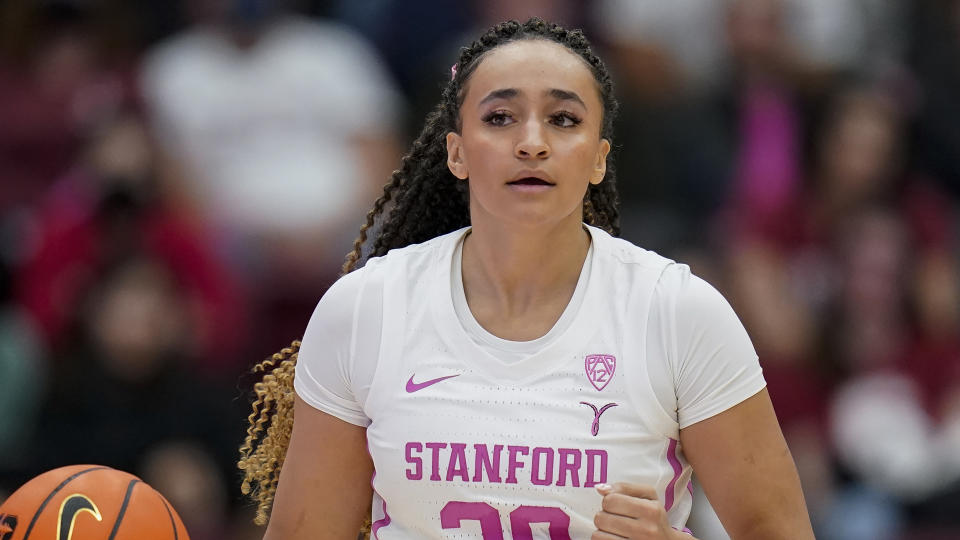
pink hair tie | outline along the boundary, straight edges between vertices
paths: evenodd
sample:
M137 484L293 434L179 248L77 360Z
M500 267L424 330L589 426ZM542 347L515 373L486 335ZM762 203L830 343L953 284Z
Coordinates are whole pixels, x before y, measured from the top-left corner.
M451 80L452 80L456 77L458 64L454 63L451 67L450 69L451 73Z

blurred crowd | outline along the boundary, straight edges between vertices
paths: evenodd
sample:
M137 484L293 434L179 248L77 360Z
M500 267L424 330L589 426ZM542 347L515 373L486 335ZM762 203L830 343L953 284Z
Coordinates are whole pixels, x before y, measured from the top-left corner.
M204 0L176 2L104 0L7 0L0 7L0 499L39 472L70 463L99 463L136 473L171 499L195 540L256 539L251 506L239 497L236 450L245 433L254 364L301 335L315 303L334 279L368 208L431 109L460 47L496 21L534 15L584 29L613 72L622 109L613 150L623 208L623 237L689 265L728 297L754 340L781 424L797 462L819 539L947 539L960 533L960 0L474 0ZM708 512L695 512L692 527L703 540L725 538Z

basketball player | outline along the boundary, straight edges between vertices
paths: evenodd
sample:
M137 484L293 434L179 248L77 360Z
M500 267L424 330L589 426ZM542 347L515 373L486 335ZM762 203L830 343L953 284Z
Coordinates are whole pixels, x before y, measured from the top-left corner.
M608 162L615 105L610 76L581 33L534 20L499 24L461 52L441 101L369 216L344 267L346 273L321 299L302 340L258 366L265 371L240 464L248 476L243 489L258 496L262 522L273 504L265 539L350 539L369 515L371 536L382 540L440 538L527 539L691 538L684 526L691 508L690 475L695 472L733 539L813 538L795 467L777 424L755 353L745 331L723 297L685 267L616 238L617 210L613 171ZM380 224L367 264L355 270L372 224Z

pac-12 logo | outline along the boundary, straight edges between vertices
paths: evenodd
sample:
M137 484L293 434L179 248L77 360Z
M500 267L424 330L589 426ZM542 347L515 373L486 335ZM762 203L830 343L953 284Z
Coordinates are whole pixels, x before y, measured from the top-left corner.
M585 370L588 379L591 383L598 391L604 389L613 377L616 366L616 359L613 355L596 354L585 356Z
M0 514L0 540L10 540L17 527L18 519L16 515L6 514Z

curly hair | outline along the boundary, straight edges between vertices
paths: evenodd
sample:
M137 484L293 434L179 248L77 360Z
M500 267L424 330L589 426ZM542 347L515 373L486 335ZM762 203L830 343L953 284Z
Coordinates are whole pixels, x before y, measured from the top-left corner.
M342 275L359 267L365 252L369 258L385 255L389 250L423 242L470 224L467 183L457 179L447 168L446 133L460 131L460 111L471 75L489 52L502 45L521 40L548 40L562 45L583 59L595 77L603 107L600 137L612 141L613 124L618 108L610 75L602 60L592 52L590 45L581 30L569 30L538 18L532 18L526 22L508 21L492 27L471 44L461 49L453 76L443 89L440 103L426 116L425 125L369 212L342 267ZM238 466L246 474L240 489L257 503L256 524L266 524L292 429L294 392L293 379L300 342L295 340L291 345L254 367L254 373L263 373L262 381L255 385L255 398L245 441L241 448ZM584 197L583 212L585 222L603 229L615 236L619 234L619 203L615 187L615 171L609 157L603 182L589 186ZM377 223L377 235L368 239L368 231ZM369 532L369 520L364 529Z

